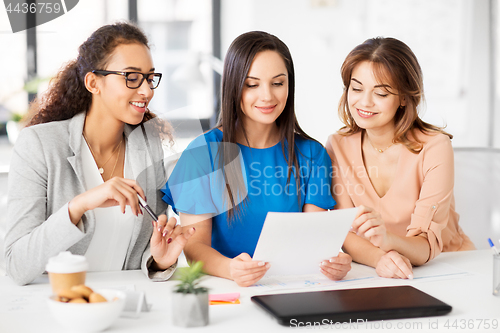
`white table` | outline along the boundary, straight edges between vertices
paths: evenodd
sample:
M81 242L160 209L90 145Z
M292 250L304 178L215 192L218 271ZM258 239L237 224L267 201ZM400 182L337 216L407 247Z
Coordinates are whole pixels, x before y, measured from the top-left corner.
M401 285L411 285L453 306L452 312L446 316L372 322L357 325L327 326L304 329L308 331L325 331L354 330L358 332L392 331L421 332L460 332L469 331L500 332L500 297L492 296L492 254L487 250L465 252L443 253L434 261L449 264L472 273L459 275L448 279L397 280L391 279L371 279L351 285L347 282L336 285L335 289ZM263 292L257 288L240 288L232 281L208 276L203 284L210 288L210 293L218 293L241 292L240 305L220 305L210 306L210 325L205 327L184 329L171 325L171 290L177 281L151 282L138 270L106 273L88 273L87 284L94 288L135 286L136 291L144 291L152 308L150 312L141 314L139 319L120 318L105 332L178 332L182 331L197 332L261 332L289 331L294 328L281 326L268 314L251 302L250 297ZM17 286L8 277L0 277L0 333L35 332L66 332L53 319L45 303L45 299L51 292L45 275L29 286ZM34 300L31 305L16 309L12 300L12 295L19 296L19 304L23 305L23 297ZM485 327L486 319L491 325L495 319L498 325L496 329ZM11 310L7 312L7 304Z

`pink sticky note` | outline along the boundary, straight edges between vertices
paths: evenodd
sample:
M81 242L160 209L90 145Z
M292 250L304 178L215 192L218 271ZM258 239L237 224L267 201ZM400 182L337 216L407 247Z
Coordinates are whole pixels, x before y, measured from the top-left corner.
M209 294L209 301L228 302L233 302L240 298L240 293L226 293L224 294Z

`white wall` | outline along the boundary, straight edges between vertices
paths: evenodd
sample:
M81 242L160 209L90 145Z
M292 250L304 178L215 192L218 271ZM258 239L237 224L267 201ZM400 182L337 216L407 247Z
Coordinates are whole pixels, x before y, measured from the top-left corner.
M6 10L0 10L0 45L2 46L0 66L0 70L3 76L7 80L0 80L0 105L2 104L7 108L15 112L23 112L26 106L27 94L23 90L24 81L27 75L26 70L26 34L24 31L13 35ZM5 121L5 119L0 119L0 121Z
M58 18L37 27L37 45L38 51L37 55L38 75L42 78L49 78L54 76L63 65L76 57L78 47L89 37L92 32L102 25L123 19L128 17L128 9L127 0L86 0L80 2L71 10ZM0 65L0 70L8 80L0 80L0 105L3 101L10 110L17 112L25 112L27 108L27 95L22 89L27 76L26 69L26 31L12 34L6 11L0 8L0 43L2 50ZM40 87L39 92L43 92L48 83L46 82Z
M454 146L486 146L488 142L488 118L490 106L489 93L489 26L488 0L335 0L326 1L300 0L222 0L222 53L224 54L233 39L243 32L254 30L262 30L276 35L288 45L293 56L296 73L296 109L300 124L309 134L324 143L328 135L342 127L337 115L337 105L342 92L340 68L345 57L352 48L369 38L377 36L394 37L406 42L415 53L423 69L426 103L422 111L423 119L437 125L447 125L447 130L456 136L453 141ZM330 4L324 7L313 5L320 2Z
M424 119L438 125L448 125L447 130L455 135L453 146L486 146L490 137L488 122L492 107L489 93L492 88L490 84L489 0L271 0L222 0L222 51L224 55L232 40L240 34L252 30L263 30L275 34L288 45L293 55L297 77L296 106L298 118L303 128L311 135L324 143L328 135L342 126L337 115L337 106L342 90L339 69L346 55L355 46L368 38L381 35L399 38L408 44L419 58L423 71L427 102L423 111ZM65 15L38 27L39 73L42 77L54 75L63 63L75 57L78 47L98 26L128 16L127 0L84 0ZM0 10L0 45L5 46L1 55L0 69L9 80L0 82L0 102L16 112L26 110L26 95L22 90L26 74L26 32L11 34L6 11ZM143 10L139 13L143 17L164 11L147 12ZM497 110L495 129L500 125L500 115ZM495 137L496 145L500 147L500 134ZM496 92L496 101L499 106L500 92ZM323 8L315 3L331 4ZM500 72L500 62L496 68ZM500 73L495 78L500 81Z

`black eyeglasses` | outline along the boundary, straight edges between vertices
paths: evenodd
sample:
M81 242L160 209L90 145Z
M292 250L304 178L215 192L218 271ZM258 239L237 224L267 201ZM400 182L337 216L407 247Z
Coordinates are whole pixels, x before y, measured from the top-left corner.
M148 85L150 89L156 89L161 81L162 73L148 73L146 74L138 72L125 72L117 71L97 70L93 70L92 73L99 74L105 76L110 74L121 75L125 77L126 81L126 86L131 89L136 89L140 87L145 80L147 80Z

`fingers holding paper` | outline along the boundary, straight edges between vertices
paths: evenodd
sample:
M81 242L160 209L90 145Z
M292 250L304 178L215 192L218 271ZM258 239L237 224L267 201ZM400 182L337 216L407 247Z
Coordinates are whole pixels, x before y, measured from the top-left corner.
M251 257L247 253L243 253L230 260L229 268L231 277L239 286L246 287L256 283L258 281L263 277L270 267L270 264L262 261L253 261Z
M385 223L382 219L380 214L369 207L364 206L360 206L356 217L352 225L351 231L357 234L357 235L370 241L373 245L383 249L386 248L388 241L387 232L386 228Z
M340 252L337 257L333 257L328 260L322 261L320 264L320 269L321 273L327 277L332 280L340 280L345 277L349 270L350 272L352 259L350 255L346 254L347 253Z
M390 278L413 279L412 266L409 259L403 256L395 251L390 251L383 255L377 264L376 269L377 274L382 277Z

